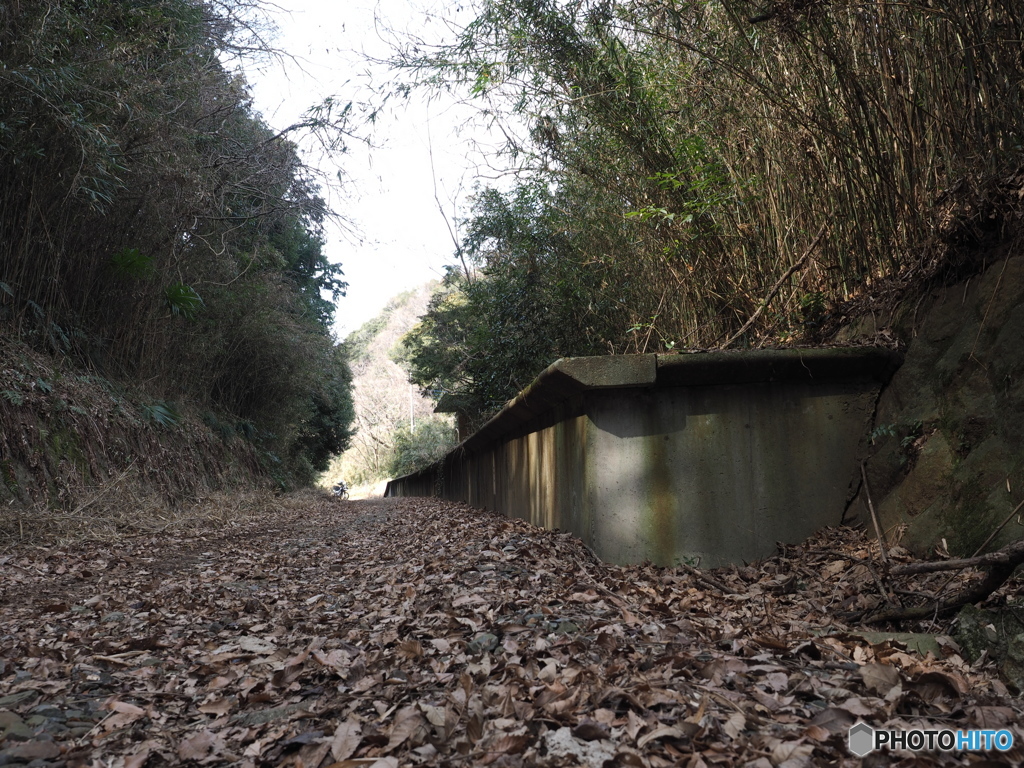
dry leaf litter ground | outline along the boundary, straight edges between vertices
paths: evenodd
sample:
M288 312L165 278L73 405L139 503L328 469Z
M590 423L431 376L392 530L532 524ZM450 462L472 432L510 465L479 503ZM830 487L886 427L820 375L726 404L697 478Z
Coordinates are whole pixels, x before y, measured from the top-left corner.
M1022 745L1021 702L1010 696L989 667L966 665L950 642L924 657L891 640L871 642L835 621L836 614L872 601L871 544L859 531L833 530L754 567L720 570L712 576L737 594L723 594L684 570L602 565L577 539L464 506L427 499L345 501L306 495L215 528L146 533L49 547L20 545L0 555L0 764L134 767L170 765L347 766L751 766L757 768L863 764L846 750L847 729L859 718L873 725L1011 729ZM864 765L1020 765L1020 746L1006 754L873 753Z

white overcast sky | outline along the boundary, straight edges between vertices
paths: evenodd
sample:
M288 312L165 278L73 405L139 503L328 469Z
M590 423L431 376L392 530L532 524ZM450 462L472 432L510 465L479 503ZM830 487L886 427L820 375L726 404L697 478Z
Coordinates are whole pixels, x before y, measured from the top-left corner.
M393 103L372 131L373 148L351 141L349 154L334 158L335 166L312 150L305 159L331 173L341 166L348 181L342 191L330 193L330 204L353 224L357 231L346 233L332 225L328 230L327 258L341 263L349 286L348 295L339 301L336 331L341 338L378 313L392 296L443 275L443 267L454 260L454 248L450 232L435 200L435 189L451 223L475 183L480 155L473 151L465 128L474 113L469 107L439 100L429 104L416 97L408 106ZM276 0L270 14L278 28L273 45L294 57L296 62L269 61L247 72L257 107L271 126L281 129L293 123L308 107L333 94L341 101L364 99L367 80L382 86L389 77L386 68L368 63L362 53L384 59L389 51L378 19L393 28L410 29L422 35L440 34L440 22L431 18L423 7L453 5L450 0ZM476 140L490 140L478 130Z

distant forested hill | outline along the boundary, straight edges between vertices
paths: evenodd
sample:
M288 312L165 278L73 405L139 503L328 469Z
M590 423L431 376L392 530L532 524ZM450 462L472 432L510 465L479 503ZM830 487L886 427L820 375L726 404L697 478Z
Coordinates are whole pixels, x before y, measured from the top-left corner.
M348 335L344 343L353 374L355 411L355 433L348 451L332 463L324 481L332 483L342 479L351 484L367 485L423 467L438 459L455 444L455 427L452 417L433 413L435 401L424 396L419 387L410 383L408 364L402 357L401 338L419 323L438 284L433 282L394 297L376 317Z
M419 323L438 284L433 282L393 298L381 313L348 336L345 345L354 377L355 426L356 432L349 450L333 464L326 477L331 482L342 479L355 484L369 484L407 472L436 460L454 445L454 427L451 417L433 413L434 403L409 382L407 368L402 358L401 338Z

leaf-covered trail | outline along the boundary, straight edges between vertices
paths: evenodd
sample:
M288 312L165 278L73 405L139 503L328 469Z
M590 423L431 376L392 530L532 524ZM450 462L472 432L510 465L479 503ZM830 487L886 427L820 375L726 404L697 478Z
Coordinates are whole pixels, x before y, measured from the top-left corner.
M840 608L860 601L867 544L855 531L834 531L755 568L735 569L715 575L738 593L724 596L679 569L604 566L573 538L458 505L421 498L348 502L307 495L258 517L187 537L162 533L52 549L22 548L0 558L0 764L95 766L223 765L368 766L442 765L547 766L860 765L846 750L846 730L858 718L877 725L919 723L956 728L1011 728L1022 744L1021 707L987 668L973 669L945 645L942 659L924 658L886 641L872 645L829 618ZM967 765L967 755L878 754L882 764ZM1017 748L987 757L1018 765L1023 754Z

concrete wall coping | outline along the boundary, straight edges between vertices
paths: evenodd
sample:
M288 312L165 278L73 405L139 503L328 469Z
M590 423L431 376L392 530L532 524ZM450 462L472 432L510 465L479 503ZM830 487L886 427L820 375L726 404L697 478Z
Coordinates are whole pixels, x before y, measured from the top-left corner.
M877 347L846 347L842 348L804 348L768 350L738 350L688 353L598 356L560 359L549 366L525 389L460 446L463 450L474 451L521 431L524 427L587 391L612 389L750 384L784 381L821 381L844 379L887 381L902 362L902 354L894 350Z

